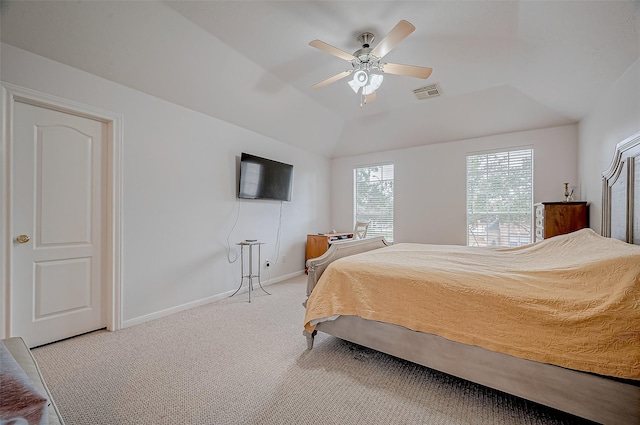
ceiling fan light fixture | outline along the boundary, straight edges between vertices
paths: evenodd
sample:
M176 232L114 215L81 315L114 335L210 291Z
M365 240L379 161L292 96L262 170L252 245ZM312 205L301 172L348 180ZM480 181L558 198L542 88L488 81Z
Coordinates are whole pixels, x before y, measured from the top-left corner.
M369 76L366 71L362 70L359 70L354 73L353 82L353 83L359 87L363 87L367 85L369 81Z
M373 93L380 87L382 83L384 78L382 74L371 74L369 77L370 83L364 87L363 88L363 93L365 96Z
M353 81L353 79L348 81L349 86L351 87L354 92L355 93L357 94L361 87Z

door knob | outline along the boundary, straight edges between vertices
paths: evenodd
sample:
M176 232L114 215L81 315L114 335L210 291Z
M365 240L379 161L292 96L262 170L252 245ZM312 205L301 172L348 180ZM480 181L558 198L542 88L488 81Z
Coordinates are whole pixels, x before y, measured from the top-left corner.
M22 244L27 243L30 239L31 238L27 235L21 234L23 235L19 235L16 239L16 241Z

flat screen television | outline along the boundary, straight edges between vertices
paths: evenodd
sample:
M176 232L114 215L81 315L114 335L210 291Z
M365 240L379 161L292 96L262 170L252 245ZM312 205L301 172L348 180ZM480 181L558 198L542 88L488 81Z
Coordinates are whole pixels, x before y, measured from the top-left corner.
M293 166L288 164L260 157L246 153L241 153L238 197L244 199L265 199L285 201L291 201L293 174Z

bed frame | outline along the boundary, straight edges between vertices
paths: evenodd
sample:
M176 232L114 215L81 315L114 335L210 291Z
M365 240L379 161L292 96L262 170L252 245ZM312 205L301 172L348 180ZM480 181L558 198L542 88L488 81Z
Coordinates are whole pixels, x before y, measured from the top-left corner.
M640 381L619 380L519 358L448 340L437 335L413 331L400 326L365 319L355 316L341 316L334 320L319 323L312 335L304 330L308 349L313 348L313 338L318 331L410 361L446 373L607 425L619 425L640 424ZM611 166L603 174L602 235L640 245L640 133L618 144ZM307 297L311 292L322 273L331 262L343 257L383 247L388 245L383 237L334 243L323 256L307 261L308 270Z

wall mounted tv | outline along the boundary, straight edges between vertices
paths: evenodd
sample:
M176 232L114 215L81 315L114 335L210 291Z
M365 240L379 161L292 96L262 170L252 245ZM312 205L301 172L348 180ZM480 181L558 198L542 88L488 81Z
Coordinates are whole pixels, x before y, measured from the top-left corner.
M285 201L291 201L293 174L293 166L288 164L260 157L246 153L241 153L238 197L244 199L265 199Z

